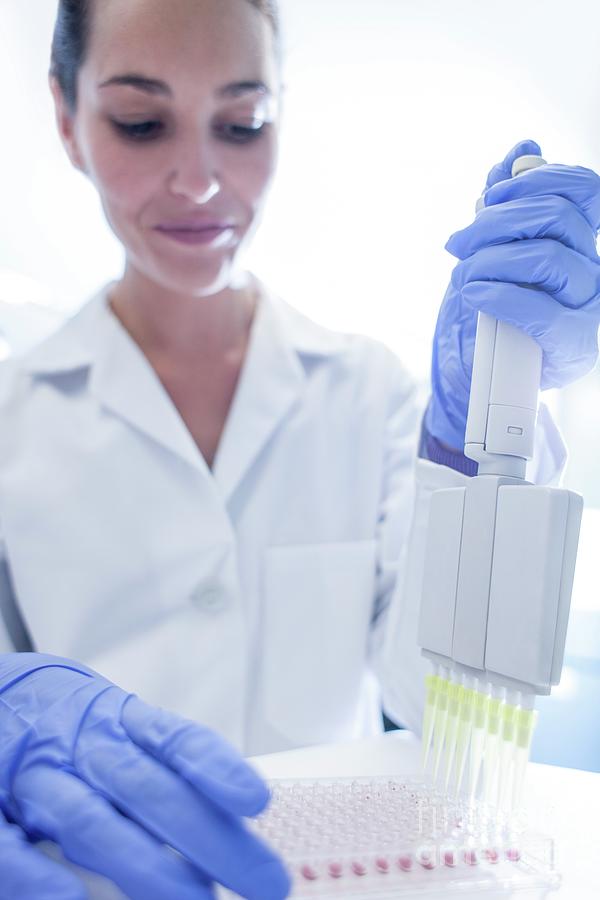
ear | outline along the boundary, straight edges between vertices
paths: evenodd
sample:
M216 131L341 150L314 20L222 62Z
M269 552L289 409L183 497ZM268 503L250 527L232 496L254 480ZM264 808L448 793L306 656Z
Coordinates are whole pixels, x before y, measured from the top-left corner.
M80 151L75 132L75 125L74 114L70 111L60 86L55 76L50 73L49 78L50 89L54 99L56 123L59 135L71 162L75 168L86 174L86 168Z

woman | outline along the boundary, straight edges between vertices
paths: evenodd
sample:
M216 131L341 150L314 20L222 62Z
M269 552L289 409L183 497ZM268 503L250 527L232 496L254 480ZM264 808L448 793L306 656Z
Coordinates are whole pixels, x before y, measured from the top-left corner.
M93 183L127 258L123 278L100 292L61 332L1 372L0 518L4 545L6 655L0 658L0 725L10 736L1 753L0 808L29 835L51 837L75 860L109 876L131 897L211 896L210 882L221 881L246 897L284 897L288 882L277 861L243 830L237 817L257 811L266 800L263 785L215 734L143 704L126 690L212 727L248 754L371 733L379 727L380 689L390 715L418 728L421 670L411 624L417 595L400 564L411 522L417 416L412 383L395 357L375 342L332 334L304 318L239 269L240 253L256 227L275 168L281 95L276 12L259 0L172 0L166 11L163 0L62 1L55 35L51 81L60 133L71 160ZM461 257L439 319L434 348L433 390L422 436L419 499L440 484L458 483L473 470L462 454L476 309L482 307L531 331L544 346L546 385L576 378L594 363L598 317L598 270L594 241L600 206L598 179L586 170L548 166L510 182L511 159L540 148L525 141L490 173L485 214L453 239L452 252ZM20 861L23 846L10 865L16 884L40 870ZM52 896L79 896L75 882L63 883ZM550 425L540 445L553 449ZM164 842L178 849L179 857L162 852ZM417 544L422 530L418 517L412 530Z

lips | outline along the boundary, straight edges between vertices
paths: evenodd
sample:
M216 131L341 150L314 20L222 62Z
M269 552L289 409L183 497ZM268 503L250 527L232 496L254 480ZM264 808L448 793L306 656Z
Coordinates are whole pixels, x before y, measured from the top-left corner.
M212 220L183 219L170 222L162 223L156 226L157 230L175 232L191 232L214 231L221 231L235 227L233 223L223 220Z
M222 247L229 244L235 228L235 224L224 220L204 219L182 219L158 225L155 230L165 237L180 244L195 245L207 245L214 248Z

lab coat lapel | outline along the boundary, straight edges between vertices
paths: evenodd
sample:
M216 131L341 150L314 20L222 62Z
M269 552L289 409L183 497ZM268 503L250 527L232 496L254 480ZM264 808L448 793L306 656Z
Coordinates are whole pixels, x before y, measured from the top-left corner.
M89 389L100 405L204 474L208 474L208 469L200 452L155 372L142 352L108 307L108 298L111 285L107 285L56 333L29 353L26 369L36 378L55 378L77 370L89 370Z
M290 412L302 394L306 378L305 372L288 330L282 320L275 299L266 294L261 300L256 316L245 361L229 415L223 432L213 468L214 476L225 501L229 500L278 427Z
M138 346L113 315L107 310L101 322L104 332L101 336L90 380L90 391L104 407L150 438L181 458L194 468L208 474L208 468L199 450L157 375Z

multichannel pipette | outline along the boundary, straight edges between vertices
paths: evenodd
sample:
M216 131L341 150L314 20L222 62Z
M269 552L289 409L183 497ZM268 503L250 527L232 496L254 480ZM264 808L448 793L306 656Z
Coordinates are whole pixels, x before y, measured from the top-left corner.
M431 496L418 640L424 654L434 662L434 674L427 676L423 734L423 764L431 760L434 777L441 778L446 789L466 788L472 797L478 791L488 802L508 808L518 807L535 723L534 697L549 692L560 680L583 501L579 495L567 490L530 484L525 479L526 461L532 458L541 370L541 349L531 338L511 325L479 313L464 453L479 464L478 473L466 486L436 491ZM545 163L540 156L522 156L513 163L512 177Z

